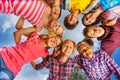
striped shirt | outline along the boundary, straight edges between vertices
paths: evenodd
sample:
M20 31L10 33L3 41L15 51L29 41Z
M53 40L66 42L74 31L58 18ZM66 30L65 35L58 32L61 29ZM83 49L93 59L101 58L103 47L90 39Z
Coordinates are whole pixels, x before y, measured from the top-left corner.
M13 14L19 16L20 16L26 19L33 25L34 25L38 26L43 27L42 22L42 17L45 13L50 14L50 11L42 1L36 0L0 0L0 11L3 13L9 14Z

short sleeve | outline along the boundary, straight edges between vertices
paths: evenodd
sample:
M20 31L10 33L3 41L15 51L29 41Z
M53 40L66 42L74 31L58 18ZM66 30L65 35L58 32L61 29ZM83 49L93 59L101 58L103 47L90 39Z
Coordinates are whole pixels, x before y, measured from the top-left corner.
M40 38L37 32L32 33L29 37L28 37L26 41L26 45L33 45L40 44Z

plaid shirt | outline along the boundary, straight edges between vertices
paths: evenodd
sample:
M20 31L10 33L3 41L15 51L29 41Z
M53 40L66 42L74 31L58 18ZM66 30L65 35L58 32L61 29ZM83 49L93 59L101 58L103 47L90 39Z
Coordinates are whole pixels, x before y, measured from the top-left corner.
M61 62L58 57L55 57L55 58L51 56L48 56L50 57L41 63L37 65L36 64L36 69L41 69L45 67L48 67L48 65L50 69L50 73L49 76L47 80L68 80L69 77L72 70L74 66L74 62L71 61L73 60L69 58L65 63Z
M93 57L90 59L85 58L79 55L74 57L74 61L80 65L81 65L81 68L84 69L84 70L89 78L91 80L111 80L110 77L111 73L113 73L118 79L119 80L120 80L120 67L118 67L118 66L108 54L101 50L100 51L96 51Z

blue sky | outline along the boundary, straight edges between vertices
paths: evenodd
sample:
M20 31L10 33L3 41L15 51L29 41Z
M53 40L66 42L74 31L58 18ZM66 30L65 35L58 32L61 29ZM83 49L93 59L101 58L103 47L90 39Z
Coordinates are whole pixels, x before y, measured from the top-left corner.
M15 45L13 38L13 33L16 29L15 30L15 25L19 17L17 17L13 15L4 14L0 14L0 47L9 46L11 46ZM46 69L36 71L36 70L33 69L29 63L25 65L24 65L19 73L16 77L15 80L46 80L47 76L48 76L49 70L45 68ZM71 39L75 41L77 43L83 39L84 37L82 33L84 27L81 22L81 17L84 15L80 15L79 18L79 25L73 30L69 30L65 29L65 34L64 32L63 37L64 41L66 39ZM119 60L120 52L120 48L116 49L112 57L113 57L116 63L120 66L120 58ZM93 39L95 43L94 48L93 46L94 51L100 49L100 41L98 41L95 39ZM64 17L70 12L66 11L63 10L61 18L60 17L59 22L63 24L64 18ZM26 20L24 26L29 26L32 25L28 22ZM22 41L24 41L26 39L23 35L22 37ZM43 28L42 32L39 33L45 33L44 29ZM77 55L77 51L72 55L73 57L76 53ZM117 80L113 77L112 75L112 80ZM37 59L38 62L42 60L41 59ZM50 53L52 50L51 48Z

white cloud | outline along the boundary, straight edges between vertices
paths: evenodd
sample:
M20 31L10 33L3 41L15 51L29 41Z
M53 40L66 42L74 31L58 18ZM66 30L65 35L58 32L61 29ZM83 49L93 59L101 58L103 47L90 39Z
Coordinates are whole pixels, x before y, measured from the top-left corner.
M11 14L4 14L3 16L5 16L4 18L6 18L3 23L0 23L2 27L3 30L3 32L6 32L9 29L13 27L15 27L16 24L18 20L20 18L17 16ZM33 26L26 19L24 24L24 27L29 27L30 26ZM7 16L6 16L7 15Z
M38 70L34 70L31 66L30 64L27 64L23 66L21 71L19 73L15 78L14 80L46 80L48 76L49 70L48 69Z
M11 28L11 25L9 21L7 21L3 23L2 26L3 31L4 33L7 29Z
M3 32L5 32L9 29L13 27L15 27L15 25L17 21L18 17L13 15L4 14L3 17L4 15L3 23L0 23L2 28ZM7 16L6 17L6 15L7 15Z

